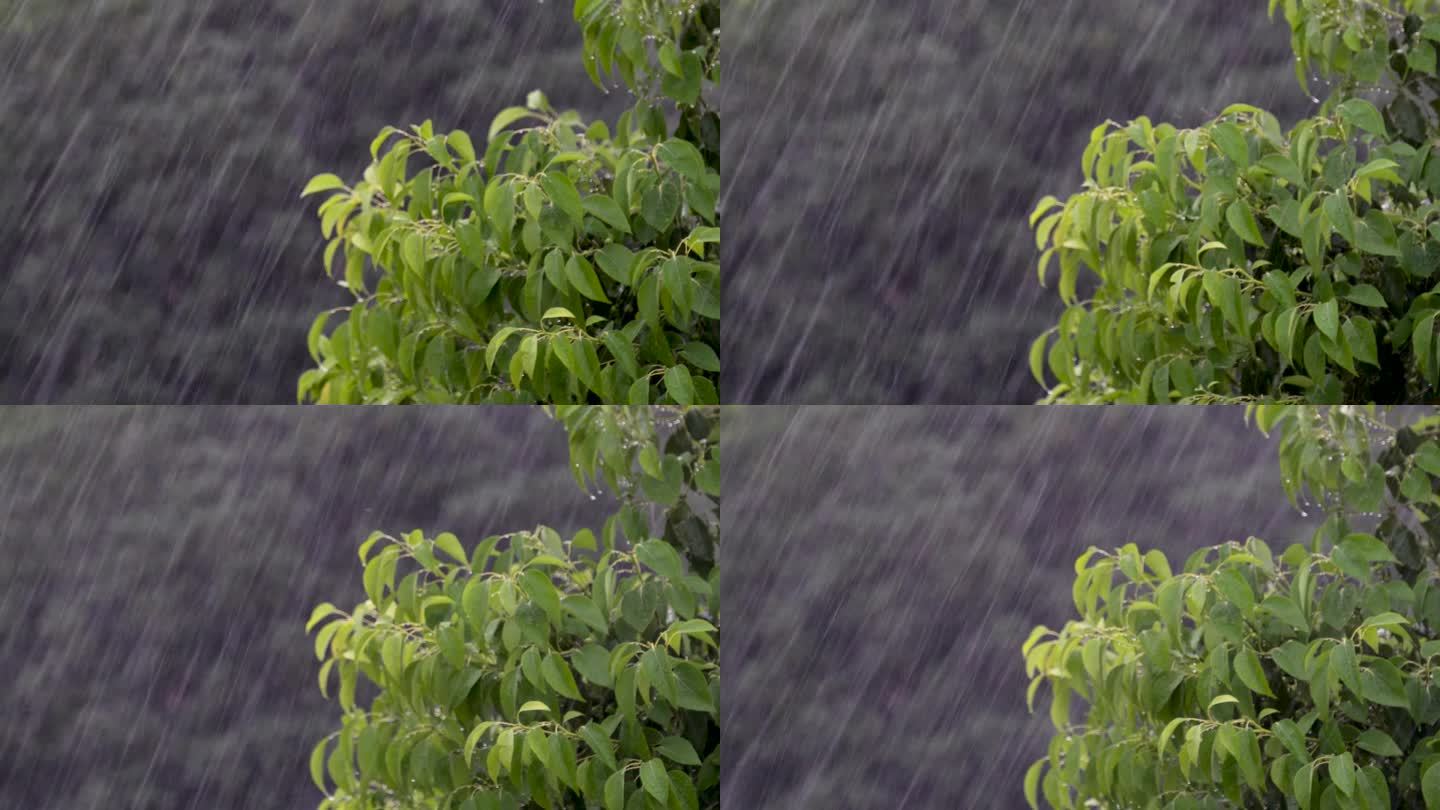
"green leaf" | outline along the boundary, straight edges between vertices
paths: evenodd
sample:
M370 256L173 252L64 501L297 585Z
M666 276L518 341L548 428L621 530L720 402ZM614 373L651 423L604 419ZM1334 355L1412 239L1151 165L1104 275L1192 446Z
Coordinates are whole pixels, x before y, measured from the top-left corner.
M617 770L607 779L604 788L605 810L625 810L625 780L623 771Z
M1369 101L1359 98L1352 98L1339 105L1337 110L1341 119L1367 132L1382 138L1386 137L1386 129L1381 116L1377 109Z
M562 599L562 609L579 619L598 633L605 634L608 630L608 623L602 610L589 597L573 594Z
M586 298L603 303L610 303L592 265L585 259L578 254L572 254L565 264L565 276L572 286Z
M667 96L686 106L694 105L698 102L702 84L704 67L699 56L694 50L682 52L679 56L683 75L677 77L667 72L661 75L661 91Z
M1289 751L1302 761L1306 761L1310 758L1305 735L1294 721L1287 718L1276 722L1271 731Z
M1338 303L1332 299L1320 303L1316 307L1313 314L1315 324L1322 334L1334 340L1339 332Z
M541 672L547 685L563 696L576 700L580 700L581 696L572 672L568 664L563 657L555 653L551 653L542 661Z
M678 405L687 406L694 404L695 400L695 393L694 386L689 369L683 365L670 367L664 374L664 381L666 392Z
M1421 781L1422 792L1427 810L1440 810L1440 763L1434 763L1427 767L1423 774Z
M382 663L386 671L396 680L402 679L404 672L404 639L398 632L388 636L382 644L381 653Z
M1211 700L1207 707L1207 712L1211 712L1217 707L1223 705L1238 704L1239 700L1232 695L1226 694L1221 694Z
M1366 730L1360 734L1356 741L1357 746L1381 757L1398 757L1403 755L1402 751L1390 736L1379 729L1372 728Z
M581 201L580 196L573 182L567 175L559 172L550 172L540 176L540 183L551 202L569 217L577 227L582 227L586 210Z
M1360 672L1353 646L1346 640L1338 644L1332 649L1329 661L1330 668L1347 688L1357 695L1362 694L1362 684Z
M1244 133L1235 123L1228 121L1224 121L1211 126L1210 133L1213 140L1223 154L1242 169L1249 165L1249 147Z
M1432 357L1433 351L1434 324L1437 313L1431 310L1425 314L1417 321L1411 336L1412 351L1421 372L1428 379L1433 379L1432 371L1433 367Z
M1295 629L1302 632L1309 630L1309 622L1297 603L1291 598L1277 594L1272 594L1263 600L1261 607L1265 610Z
M1353 795L1355 784L1355 768L1352 756L1348 751L1339 755L1332 757L1328 764L1329 773L1332 781L1339 790L1347 796Z
M641 564L654 571L661 576L671 580L678 581L684 577L684 570L683 563L677 551L666 542L658 540L648 540L637 544L635 551L638 559Z
M678 187L674 182L664 181L646 191L641 200L641 218L656 231L665 232L670 226L679 208L680 196Z
M1417 450L1414 456L1415 463L1423 470L1433 476L1440 476L1440 445L1433 441L1425 441Z
M1190 718L1178 717L1171 720L1163 729L1158 739L1157 750L1161 757L1165 757L1167 744L1169 740L1182 724L1192 719Z
M680 354L693 365L700 369L718 373L720 369L720 362L715 350L706 344L697 341L688 343L681 349Z
M608 688L613 688L614 680L609 670L609 660L607 651L594 642L588 644L572 655L571 663L573 667L587 682ZM605 617L601 615L601 620L604 621Z
M704 160L699 150L691 143L678 139L670 139L661 144L657 149L657 154L661 160L692 183L701 183L705 173Z
M539 568L532 567L526 569L519 577L518 584L527 597L543 611L553 624L558 624L561 620L561 606L559 594L550 577L545 571Z
M1368 563L1391 562L1396 562L1396 558L1385 543L1372 535L1360 533L1352 533L1341 540L1336 546L1348 554Z
M701 765L701 761L692 744L686 739L676 736L669 736L654 746L654 751L677 764L697 766Z
M1406 57L1407 63L1410 68L1423 73L1434 75L1436 71L1436 52L1434 46L1428 42L1421 41L1413 44L1407 52Z
M538 117L536 113L524 107L508 107L499 113L492 121L488 134L488 139L493 140L503 130L522 118L531 117Z
M488 344L486 354L486 364L487 368L493 368L495 359L504 343L512 336L519 331L519 327L503 327L491 339Z
M538 335L530 334L523 338L517 352L517 358L526 376L534 377L535 364L538 354ZM518 385L518 378L511 381Z
M1244 200L1236 200L1229 205L1226 211L1226 219L1231 228L1245 241L1253 245L1262 246L1266 244L1262 236L1253 212Z
M457 153L463 164L469 165L476 163L476 153L470 137L465 131L455 130L450 133L447 138L447 145Z
M1347 300L1369 307L1378 308L1384 308L1386 303L1382 295L1374 286L1367 284L1354 285L1344 296Z
M1041 759L1034 762L1027 771L1024 780L1024 791L1027 803L1034 810L1039 809L1038 798L1040 780L1044 767L1049 760Z
M483 633L488 616L489 594L489 586L485 581L477 578L473 578L466 584L462 593L461 602L462 609L475 634Z
M585 211L616 230L626 234L632 233L628 218L617 203L607 195L587 195L583 200L583 204ZM628 278L621 283L628 283Z
M513 190L507 181L493 180L487 185L484 195L483 204L486 216L499 236L502 247L508 246L511 232L514 226L516 216Z
M1236 673L1244 685L1254 692L1271 697L1275 696L1265 677L1261 663L1256 652L1248 646L1244 646L1237 655L1234 664Z
M675 44L671 42L667 42L657 49L657 55L662 68L675 77L683 77L684 73Z
M326 755L326 750L329 738L321 740L312 750L309 762L309 767L313 782L322 791L328 795L329 791L325 783L324 775Z
M1302 810L1309 810L1312 806L1312 797L1314 786L1314 764L1307 762L1296 771L1291 780L1292 787L1295 796Z
M328 616L342 612L330 602L324 602L314 608L305 626L306 632L310 632L317 623Z
M326 191L341 189L345 187L343 180L333 173L324 173L313 178L305 187L300 196L303 197Z
M435 546L462 564L468 564L468 559L460 542L454 533L442 532L434 538Z
M1398 613L1387 611L1366 618L1357 629L1366 629L1376 627L1392 627L1408 625L1411 622L1406 617Z
M645 791L657 801L663 804L667 798L669 790L669 778L663 762L657 757L649 760L640 767L639 772L641 783Z
M602 336L603 341L618 365L627 377L632 378L639 376L639 366L633 346L623 334L613 330L608 330Z
M1259 165L1279 177L1298 187L1304 185L1304 177L1295 163L1290 157L1280 153L1272 153L1259 161Z
M1337 234L1353 244L1356 240L1355 218L1350 208L1349 203L1345 196L1339 193L1326 195L1322 205L1326 219Z
M1403 182L1395 170L1400 167L1395 161L1383 158L1372 160L1355 172L1354 180L1378 179L1396 183Z
M632 279L631 272L635 262L635 255L623 245L611 242L594 254L596 262L604 273L618 283L627 286L631 286Z

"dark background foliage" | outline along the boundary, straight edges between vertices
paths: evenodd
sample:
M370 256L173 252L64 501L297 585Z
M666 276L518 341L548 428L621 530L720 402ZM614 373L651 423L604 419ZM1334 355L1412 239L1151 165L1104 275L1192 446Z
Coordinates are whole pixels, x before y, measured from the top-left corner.
M586 78L570 2L527 0L107 0L0 0L0 151L9 166L0 204L0 402L294 403L298 376L307 366L305 335L315 314L351 298L323 275L317 201L298 199L304 183L323 170L353 178L369 162L369 142L385 124L407 126L432 117L438 128L462 127L483 136L494 113L541 87L557 106L612 119L626 104L623 88L605 96Z
M1059 298L1035 284L1036 249L1025 218L1041 196L1078 190L1081 154L1093 125L1142 115L1191 127L1240 100L1271 109L1288 125L1312 106L1295 81L1284 19L1267 20L1265 0L833 0L817 3L758 0L725 8L728 79L721 105L730 127L722 145L730 246L726 261L724 401L752 403L1029 403L1043 395L1025 368L1028 343L1060 316Z
M1193 549L1256 535L1278 550L1309 535L1314 523L1288 504L1279 478L1274 445L1245 423L1240 407L1176 407L1138 410L1016 407L736 408L726 411L727 455L724 469L725 597L730 622L721 657L727 680L722 721L727 749L722 785L727 805L748 808L1013 808L1025 806L1021 788L1025 768L1043 754L1052 731L1047 714L1027 714L1021 645L1037 622L1057 627L1076 614L1070 596L1075 558L1091 544L1113 549L1128 542L1164 549L1177 569Z
M356 547L372 531L454 531L468 547L488 534L551 525L563 532L598 526L615 505L606 495L591 500L570 477L565 429L538 409L495 407L476 409L126 408L0 408L0 596L0 661L6 662L6 684L0 695L0 808L305 808L321 798L306 769L310 748L338 724L338 708L319 693L312 640L303 629L312 606L326 600L347 609L364 598Z

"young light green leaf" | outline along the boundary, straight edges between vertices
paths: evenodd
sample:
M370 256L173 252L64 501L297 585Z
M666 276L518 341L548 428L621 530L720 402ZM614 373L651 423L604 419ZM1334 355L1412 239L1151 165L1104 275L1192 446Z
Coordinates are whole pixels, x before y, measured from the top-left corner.
M538 117L535 112L524 107L514 106L503 110L493 119L488 134L489 140L494 140L497 135L512 124L526 117Z
M303 197L326 191L341 189L345 187L343 180L333 173L325 173L316 176L306 185L300 196Z
M469 563L466 554L458 538L452 532L442 532L433 539L436 547L458 561L463 565Z

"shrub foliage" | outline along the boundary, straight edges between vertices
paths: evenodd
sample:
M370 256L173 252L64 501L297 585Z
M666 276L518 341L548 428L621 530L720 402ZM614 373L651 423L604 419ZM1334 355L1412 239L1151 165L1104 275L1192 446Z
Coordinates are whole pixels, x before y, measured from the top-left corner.
M465 810L529 807L622 810L712 810L719 807L719 634L718 567L719 429L716 408L652 413L649 408L565 407L556 410L569 430L577 479L606 481L624 503L597 534L587 528L567 539L545 526L464 543L454 534L373 534L359 547L367 599L348 613L327 602L312 613L321 690L335 695L344 713L341 728L314 748L309 764L314 781L327 793L321 810L402 807Z
M1177 572L1162 553L1131 544L1109 553L1092 548L1077 561L1073 595L1079 617L1057 632L1038 627L1023 648L1032 699L1047 684L1056 732L1046 758L1033 765L1023 785L1032 807L1042 796L1052 807L1175 808L1440 808L1440 579L1440 418L1433 415L1396 429L1370 409L1267 405L1254 412L1262 428L1281 427L1281 470L1292 499L1312 498L1326 514L1311 543L1291 545L1279 554L1257 537L1199 550Z
M1431 0L1270 0L1270 14L1282 7L1291 30L1298 77L1308 93L1312 71L1330 80L1332 90L1318 112L1285 131L1272 113L1236 103L1202 126L1184 130L1141 117L1125 125L1108 122L1095 128L1082 159L1084 190L1062 201L1047 195L1032 213L1042 284L1053 261L1059 268L1058 292L1068 309L1031 347L1030 368L1054 402L1153 402L1257 399L1319 402L1416 402L1430 400L1440 391L1440 303L1432 276L1440 257L1440 161L1433 148L1440 94L1436 50L1440 40L1440 8Z
M480 147L466 131L438 132L430 121L404 131L387 126L371 144L372 163L352 186L332 173L313 178L304 194L332 193L319 208L327 271L338 264L355 304L317 316L308 343L316 366L299 379L300 399L342 403L608 402L718 404L720 288L719 115L703 94L720 83L719 0L577 0L573 16L584 32L584 66L598 86L615 73L637 100L612 129L603 121L587 123L574 111L558 112L540 90L495 117Z

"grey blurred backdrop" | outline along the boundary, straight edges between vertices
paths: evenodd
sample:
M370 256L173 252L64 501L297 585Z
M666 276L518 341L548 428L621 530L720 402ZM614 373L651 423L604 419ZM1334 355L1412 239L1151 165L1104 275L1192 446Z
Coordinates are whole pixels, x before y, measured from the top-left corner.
M723 144L728 240L724 313L724 401L744 403L1028 403L1042 395L1025 366L1029 342L1059 317L1058 297L1035 283L1036 249L1025 218L1041 196L1079 190L1081 153L1095 124L1142 115L1191 127L1240 100L1272 109L1288 125L1313 106L1295 81L1284 20L1267 21L1266 0L734 0L725 9L727 80L721 105L729 126Z
M369 161L369 143L384 125L408 126L432 118L439 129L462 127L483 136L493 115L540 87L556 106L611 119L625 106L625 92L601 93L583 72L581 37L565 0L0 0L0 150L8 167L0 195L0 403L295 403L297 377L308 365L304 338L314 315L352 299L323 274L317 201L297 196L311 176L325 171L356 177Z
M453 530L468 545L492 533L531 528L542 522L564 531L598 525L615 505L602 496L592 500L570 477L565 430L538 409L495 406L481 409L121 408L0 408L0 614L0 659L7 667L0 705L0 808L126 808L158 810L315 807L320 797L305 765L312 745L338 725L339 707L320 696L312 639L303 630L311 607L324 600L348 608L364 598L356 547L372 531Z
M1008 810L1025 806L1021 788L1024 770L1044 753L1050 728L1048 714L1028 715L1020 646L1037 622L1056 627L1075 614L1070 595L1075 558L1091 544L1114 548L1129 542L1164 549L1178 568L1195 548L1255 535L1280 548L1310 535L1315 522L1285 501L1272 444L1244 422L1241 408L911 407L727 408L724 488L726 637L724 649L725 806L755 810L846 808L857 810Z

